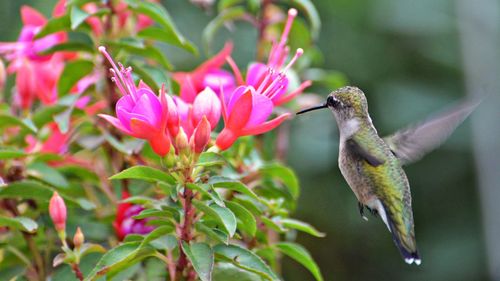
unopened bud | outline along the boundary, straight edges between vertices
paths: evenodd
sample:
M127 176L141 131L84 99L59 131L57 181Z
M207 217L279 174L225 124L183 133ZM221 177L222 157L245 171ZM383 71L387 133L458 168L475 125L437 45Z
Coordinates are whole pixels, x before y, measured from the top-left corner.
M80 228L81 227L78 227L73 238L73 242L76 249L79 249L84 242L84 235Z
M197 154L201 153L203 151L210 140L211 127L210 123L204 115L195 130L191 138L190 143L192 150Z
M187 136L183 129L181 127L176 137L175 138L175 143L176 153L179 154L180 154L184 151L189 148L189 144Z
M49 213L52 220L55 226L55 229L59 232L64 232L66 224L67 212L66 206L62 197L60 197L58 193L56 192L55 191L49 203Z

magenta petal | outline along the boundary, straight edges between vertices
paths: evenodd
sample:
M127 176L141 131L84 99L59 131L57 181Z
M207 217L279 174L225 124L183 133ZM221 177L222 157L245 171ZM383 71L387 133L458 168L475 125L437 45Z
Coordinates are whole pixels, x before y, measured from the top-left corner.
M133 118L149 123L149 121L145 116L130 112L122 109L118 109L116 112L116 114L121 123L129 130L131 131L132 129L130 125L131 119Z
M261 81L266 74L268 70L268 66L262 63L253 63L249 66L246 79L247 84L250 85L254 86L255 88L259 88L258 87L261 82Z
M210 124L211 128L215 128L220 118L221 112L221 104L219 99L213 90L208 87L198 94L194 101L193 106L193 112L194 124L197 125L202 119L204 115L207 118Z
M252 86L239 86L228 96L228 100L226 100L227 110L228 115L231 113L236 102L243 94L249 90L253 91L251 92L255 92L255 91Z
M249 119L245 128L257 126L258 125L264 123L271 114L274 106L272 102L268 97L254 93L252 101L253 105L252 107L253 109Z
M98 116L104 119L118 129L126 133L127 134L132 134L132 132L122 124L120 120L116 118L109 115L101 114L98 115Z
M235 80L233 76L230 72L224 70L218 69L214 69L207 72L204 76L202 86L204 88L208 87L214 91L215 93L220 94L221 87L224 92L228 92L232 91L235 87Z
M154 125L158 125L161 119L162 111L161 104L157 96L152 93L152 92L144 88L137 91L139 98L134 107L132 113L144 116L148 120L150 124Z
M185 102L181 98L177 96L173 96L173 99L177 108L177 111L179 115L179 118L183 121L188 119L189 111L189 105Z

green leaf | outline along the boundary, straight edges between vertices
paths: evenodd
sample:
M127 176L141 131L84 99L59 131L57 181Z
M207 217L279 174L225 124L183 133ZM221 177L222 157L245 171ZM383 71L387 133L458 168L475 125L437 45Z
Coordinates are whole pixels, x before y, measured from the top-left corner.
M219 0L218 3L217 8L219 13L220 13L224 10L228 8L230 8L234 6L242 3L244 1L242 0Z
M116 48L120 48L124 50L128 53L132 55L136 55L141 56L145 58L151 59L152 61L157 62L163 66L166 70L172 70L173 66L172 65L164 54L158 48L154 46L150 46L138 45L137 42L132 42L125 40L121 40L123 41L115 42L110 41L106 44Z
M194 243L190 245L183 241L182 244L182 249L190 261L199 277L203 281L212 281L212 274L214 263L214 254L212 250L208 244L204 243Z
M47 55L52 54L56 52L67 51L73 51L71 52L79 51L89 53L95 53L95 49L92 45L85 43L72 41L74 42L66 42L52 46L52 47L45 50L39 53L41 55Z
M109 179L138 179L153 182L163 182L169 184L175 184L175 179L171 175L167 174L162 171L146 166L134 166L123 171L110 177Z
M278 220L278 223L281 223L284 227L298 230L307 233L316 237L324 237L325 235L324 233L320 232L311 225L307 223L295 219L287 218L283 218Z
M222 243L227 245L229 242L229 238L228 234L218 229L213 229L205 225L204 223L200 222L196 222L195 225L196 230L203 233L209 237L210 238L217 242Z
M7 185L0 188L0 198L12 198L33 199L38 200L44 202L48 202L52 195L55 190L48 186L38 182L29 180L19 181L10 183ZM94 204L82 198L75 199L64 194L60 192L60 196L64 199L67 204L77 205L86 210L90 210L95 208Z
M36 178L44 182L59 188L68 188L69 184L65 177L62 175L55 169L41 162L34 162L28 166L27 174L31 176Z
M24 151L20 150L12 149L0 149L0 160L3 160L17 158L25 157L27 155Z
M221 207L215 204L208 206L202 202L197 200L193 200L192 202L195 207L199 210L205 213L205 215L212 217L220 226L222 226L231 238L233 236L236 230L237 224L236 217L229 209Z
M87 13L79 8L79 7L75 5L71 7L70 17L71 25L71 29L74 30L88 18L91 15Z
M137 35L145 39L157 40L183 49L193 54L197 55L198 52L195 46L190 42L186 40L183 41L179 40L179 38L172 29L165 29L152 26L146 28L139 31Z
M236 266L245 270L255 273L268 280L280 280L276 275L262 259L258 256L252 252L247 249L234 245L228 245L220 244L214 247L214 252L216 253L216 257L224 261L230 262Z
M59 113L64 111L67 107L67 106L60 105L56 105L54 106L45 106L40 109L34 114L32 119L35 126L40 127L52 121L53 121L53 116ZM2 124L1 122L0 120L0 124Z
M256 235L255 234L257 229L257 225L256 220L250 211L249 212L246 208L239 204L235 202L229 201L225 201L227 207L234 213L238 220L238 228L242 230L252 237Z
M35 39L39 39L55 32L69 30L71 26L71 22L70 17L69 15L65 15L63 16L49 19L48 21L38 33L36 34Z
M189 183L185 185L188 187L186 188L200 192L203 195L211 199L218 205L222 207L226 207L225 206L224 202L220 196L215 190L210 188L210 185L204 184L202 184L198 185L193 183Z
M258 201L262 201L260 199L254 192L241 182L227 178L218 176L217 176L210 178L208 183L213 185L215 189L216 188L223 188L235 191L249 196Z
M298 198L300 191L298 179L293 170L289 168L277 163L272 163L274 164L269 164L265 165L260 168L260 172L270 177L279 179L283 182L290 192L294 199Z
M281 242L274 245L274 246L283 253L301 264L309 270L313 275L317 281L322 281L323 279L322 275L319 268L307 250L302 246L295 243L289 242Z
M225 160L220 154L212 152L203 152L200 156L198 161L196 165L199 166L206 167L223 165L227 162Z
M59 79L57 86L58 95L61 96L66 94L70 92L71 88L81 79L88 74L94 69L94 65L92 61L84 60L77 60L66 63L65 67L61 75L65 79Z
M193 44L186 39L184 37L177 28L167 10L161 5L157 3L137 0L127 0L127 2L133 10L140 14L146 15L162 26L162 30L167 34L167 37L162 36L164 40L172 40L172 42L178 42L175 45L185 49L195 54L197 52ZM150 35L150 31L146 31L146 34ZM171 42L168 43L172 44Z
M33 233L37 230L38 226L36 222L29 218L25 217L10 217L0 216L0 226L4 226L15 229L28 232Z
M296 5L302 10L306 13L307 18L311 26L311 33L313 40L317 40L318 38L321 27L321 23L319 14L311 0L292 0L292 4Z
M20 126L22 129L30 131L32 133L36 133L37 129L29 119L26 119L22 120L10 115L6 115L0 114L0 128L10 127L15 126Z
M133 216L134 219L141 219L153 217L160 217L167 218L172 216L172 214L170 211L166 211L155 209L146 209L142 211L137 215Z
M105 275L109 278L111 278L119 272L129 267L147 257L155 255L155 249L149 246L145 247L141 247L141 242L130 242L128 243L124 243L116 247L111 249L105 254L101 258L94 268L85 279L85 281L95 280L99 277Z
M155 93L159 89L160 89L159 85L146 69L142 66L132 61L128 63L130 64L130 65L133 69L134 73L138 75L141 80L149 86L150 86Z
M213 273L213 280L220 281L262 281L262 278L258 275L254 273L243 270L230 263L222 262L218 262L215 267Z
M222 27L227 21L231 21L240 19L247 13L243 7L233 7L224 10L205 27L202 34L202 42L204 49L207 53L210 53L210 47L215 36L220 27Z

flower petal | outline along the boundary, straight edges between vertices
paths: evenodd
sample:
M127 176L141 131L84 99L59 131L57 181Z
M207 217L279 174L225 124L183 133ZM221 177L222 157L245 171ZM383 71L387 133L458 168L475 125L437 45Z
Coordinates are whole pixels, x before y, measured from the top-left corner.
M246 80L247 84L253 86L257 89L268 71L268 66L262 63L256 62L257 63L252 63L248 68Z
M281 96L275 99L273 99L274 104L277 106L286 103L290 101L300 94L308 87L312 85L312 81L310 80L306 80L308 81L305 81L296 89L287 95Z
M253 109L249 119L245 127L252 127L260 124L266 121L271 114L273 110L274 106L272 101L268 97L258 94L254 94L252 103L253 103L252 107Z
M120 130L127 134L132 135L132 133L128 128L124 126L120 120L112 116L104 114L98 114L98 116L104 119L114 126L115 127Z
M292 114L288 113L285 113L271 120L251 128L246 128L240 131L240 135L242 136L249 135L256 135L264 133L268 131L272 130L278 126L284 121Z
M22 21L24 25L41 26L46 25L44 24L48 21L47 20L44 15L41 14L41 13L29 6L25 5L21 7L21 15Z
M220 118L221 112L221 103L215 92L211 88L207 87L202 92L198 94L194 101L193 106L193 123L197 125L202 119L205 116L208 120L210 124L211 128L215 128Z
M135 118L131 118L130 123L130 125L132 133L131 135L137 138L146 139L148 140L153 138L157 136L158 132L158 129L152 126L148 123L142 120Z
M240 97L234 104L233 109L230 113L228 117L227 124L226 122L225 127L235 132L242 130L246 125L252 113L253 107L253 97L252 91L248 91L241 95Z

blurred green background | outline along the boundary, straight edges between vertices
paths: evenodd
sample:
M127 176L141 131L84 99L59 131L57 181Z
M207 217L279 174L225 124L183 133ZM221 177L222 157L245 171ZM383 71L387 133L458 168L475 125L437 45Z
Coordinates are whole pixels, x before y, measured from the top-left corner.
M465 97L468 91L478 95L490 95L470 120L466 121L443 146L417 163L405 168L411 184L417 239L423 262L420 267L406 265L402 260L386 228L380 220L371 217L367 223L359 216L356 199L337 169L338 145L337 129L330 112L316 112L291 121L292 131L288 161L301 178L302 192L296 216L311 223L328 235L323 239L300 234L297 239L306 246L319 264L326 280L500 280L500 264L498 239L500 210L495 203L500 199L497 178L499 126L495 121L499 118L497 85L499 44L498 35L498 1L465 1L442 0L326 0L313 1L319 11L322 27L318 44L324 56L323 68L337 70L345 74L351 83L364 90L368 99L372 118L381 135L389 134L401 127L424 118L429 114ZM187 1L163 1L182 32L199 46L202 30L215 13L195 8ZM49 15L53 1L0 1L0 14L4 22L0 27L0 41L14 41L20 29L19 7L23 4L30 4ZM216 42L214 50L223 45L223 38L233 38L237 63L242 67L253 59L256 33L248 24L237 24L232 32L222 30L220 42ZM313 280L308 272L289 259L284 261L283 270L285 280ZM168 49L167 51L175 65L187 68L202 60L203 56L195 58L184 52ZM315 87L315 93L325 96L333 89Z

